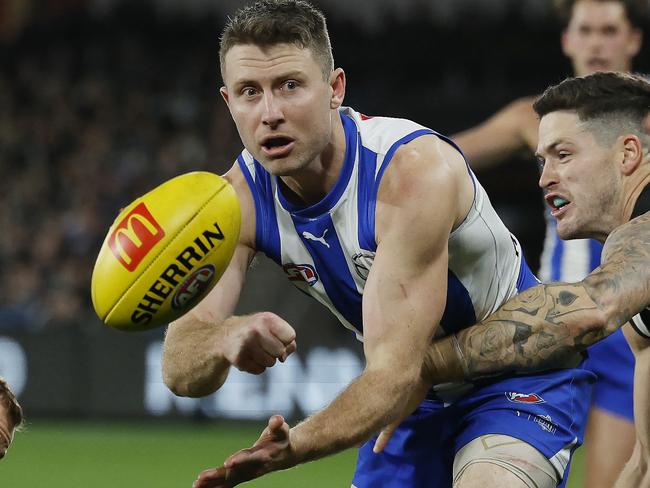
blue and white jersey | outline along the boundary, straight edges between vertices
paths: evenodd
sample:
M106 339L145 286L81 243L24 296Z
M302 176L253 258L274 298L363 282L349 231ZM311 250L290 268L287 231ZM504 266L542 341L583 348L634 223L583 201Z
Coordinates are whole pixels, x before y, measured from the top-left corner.
M436 135L458 149L448 138L408 120L382 117L366 117L347 107L340 111L346 139L345 159L340 176L328 195L318 203L307 207L298 206L285 199L277 177L270 175L245 149L237 159L246 178L254 198L256 215L256 247L281 266L293 284L328 307L346 327L354 331L360 339L363 335L362 298L364 288L377 248L375 237L375 207L381 179L396 150L413 139L426 135ZM472 179L475 190L473 205L463 223L451 233L449 240L449 261L447 302L441 324L446 333L454 332L485 318L516 292L524 280L534 279L523 262L519 243L510 233L496 214L485 192L468 167L468 178Z
M543 282L576 282L581 280L600 264L603 245L594 239L578 239L563 241L557 234L555 219L551 217L550 212L545 212L546 222L546 234L540 264L539 276Z

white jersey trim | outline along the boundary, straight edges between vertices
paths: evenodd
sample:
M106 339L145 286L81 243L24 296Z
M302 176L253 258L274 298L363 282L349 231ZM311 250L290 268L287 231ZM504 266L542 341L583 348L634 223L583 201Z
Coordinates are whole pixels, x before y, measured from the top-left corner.
M650 339L650 329L648 325L644 321L640 313L633 317L630 321L633 327L639 335L647 339Z
M562 479L567 468L571 457L571 453L578 441L575 437L572 442L568 444L562 449L549 459L550 462L555 469L561 479Z

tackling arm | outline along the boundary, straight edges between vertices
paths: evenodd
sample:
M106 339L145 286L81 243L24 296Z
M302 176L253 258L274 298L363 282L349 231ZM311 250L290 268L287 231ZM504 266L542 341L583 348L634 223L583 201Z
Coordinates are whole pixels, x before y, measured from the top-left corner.
M563 366L576 354L609 335L628 321L650 303L650 214L644 214L616 229L607 240L604 247L602 264L580 282L575 284L561 283L537 285L514 297L484 321L451 337L434 342L428 354L426 373L427 379L434 383L512 371L538 370Z
M541 284L526 290L512 298L485 320L471 327L432 343L423 364L421 381L414 391L399 419L384 428L375 444L374 450L378 452L384 449L400 421L419 404L430 385L451 381L469 380L513 371L524 372L573 366L580 359L579 352L609 335L628 321L650 303L650 213L641 216L620 227L610 235L604 246L602 265L578 283L563 283Z

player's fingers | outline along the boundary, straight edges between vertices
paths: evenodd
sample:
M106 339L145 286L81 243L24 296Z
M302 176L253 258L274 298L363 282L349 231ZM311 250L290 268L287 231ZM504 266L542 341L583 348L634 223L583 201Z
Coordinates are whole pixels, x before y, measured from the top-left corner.
M274 415L269 418L268 425L269 432L274 435L279 433L283 433L283 427L285 424L285 419L280 415Z
M287 345L296 340L296 332L290 324L278 317L277 320L272 321L270 325L269 324L269 329L273 335L279 339L283 344Z
M250 450L252 456L251 459L254 459L254 454L268 446L268 441L275 443L279 442L281 443L289 438L289 432L290 428L281 415L275 415L270 417L267 426L261 434L254 446Z
M387 445L389 441L396 429L399 423L393 423L384 428L380 433L374 444L373 449L373 453L378 453L382 452Z
M268 428L273 436L274 440L280 442L284 442L288 440L290 435L290 428L288 424L285 420L281 415L274 415L269 419Z
M256 361L252 358L250 354L243 355L238 357L237 361L233 364L238 370L252 374L258 375L262 373L266 370L266 367L261 365Z
M204 470L194 482L191 488L225 488L233 486L227 482L228 475L226 467L222 467Z
M250 351L249 355L250 359L258 365L262 367L267 368L274 366L276 362L276 357L268 353L264 350L260 348Z
M260 337L259 343L262 349L272 356L276 358L280 358L284 353L287 346L279 339L275 335L271 334L267 334Z
M232 471L237 465L245 463L254 463L258 461L258 456L256 456L257 450L254 448L247 448L239 451L233 454L224 461L223 465L232 475Z
M285 347L284 351L278 359L282 362L286 361L287 357L291 354L297 350L297 344L295 340L289 344Z

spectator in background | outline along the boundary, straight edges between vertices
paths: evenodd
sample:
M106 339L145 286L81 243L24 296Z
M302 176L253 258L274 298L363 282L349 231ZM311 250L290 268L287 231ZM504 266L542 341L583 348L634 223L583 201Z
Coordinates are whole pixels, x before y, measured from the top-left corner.
M632 452L634 438L632 390L633 386L634 357L620 330L590 349L590 366L600 378L594 389L585 442L587 457L584 485L591 488L610 488ZM556 6L565 26L561 39L563 52L570 59L576 76L584 76L597 71L631 71L633 59L640 50L642 39L641 22L645 12L645 0L556 0ZM538 119L532 106L535 97L526 97L513 102L478 126L458 134L454 138L465 153L471 166L478 170L495 166L522 150L527 150L532 155L537 146ZM547 231L539 276L544 281L577 281L583 278L600 263L601 244L594 240L583 239L565 242L560 240L555 229L555 221L547 214Z
M15 396L4 379L0 377L0 459L4 457L13 440L15 431L20 430L24 422L23 411Z

